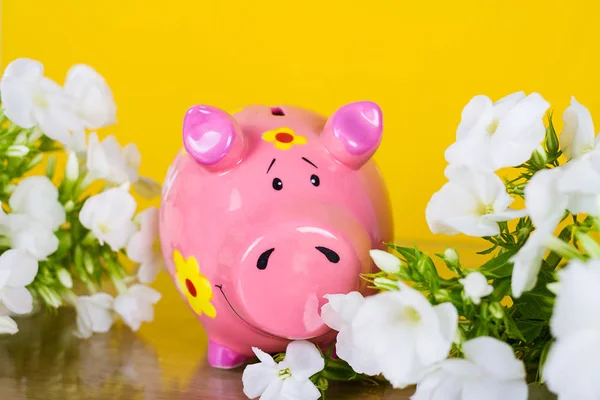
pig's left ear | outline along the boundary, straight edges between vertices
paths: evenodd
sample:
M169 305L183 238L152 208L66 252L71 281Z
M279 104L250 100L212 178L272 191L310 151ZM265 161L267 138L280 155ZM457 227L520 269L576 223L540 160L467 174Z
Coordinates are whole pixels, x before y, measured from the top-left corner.
M342 163L353 169L358 169L372 157L381 142L383 127L382 113L380 108L377 104L367 101L349 103L337 110L328 120L321 135L321 140L332 156Z
M188 109L184 118L183 127L183 140L186 151L195 161L211 172L219 172L229 170L241 161L246 147L245 139L242 131L233 117L223 110L214 107L203 105L197 105Z

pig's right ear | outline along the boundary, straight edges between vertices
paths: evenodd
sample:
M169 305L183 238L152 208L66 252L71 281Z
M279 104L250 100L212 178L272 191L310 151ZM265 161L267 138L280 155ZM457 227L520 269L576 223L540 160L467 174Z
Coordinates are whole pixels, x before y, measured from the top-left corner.
M203 105L195 105L187 110L183 124L183 141L186 152L196 161L207 169L216 172L229 170L241 161L246 145L243 133L233 117L223 110L214 107Z

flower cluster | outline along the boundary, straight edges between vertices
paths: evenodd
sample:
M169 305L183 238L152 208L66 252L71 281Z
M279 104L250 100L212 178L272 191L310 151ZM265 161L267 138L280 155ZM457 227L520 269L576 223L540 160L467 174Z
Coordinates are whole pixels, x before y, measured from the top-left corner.
M476 96L464 107L455 142L445 151L447 183L432 196L426 209L426 221L434 234L479 236L490 245L478 253L488 257L480 266L462 267L457 251L450 248L437 255L440 264L418 249L388 244L389 252L371 250L371 258L381 271L363 276L380 292L366 298L357 292L325 295L328 301L321 310L322 321L338 332L335 347L338 366L348 379L384 378L396 389L416 384L415 400L528 399L528 391L543 384L561 399L571 400L600 397L600 382L596 371L600 363L600 299L597 288L600 282L600 153L590 112L574 98L563 114L564 127L559 136L556 132L548 102L536 93L516 92L494 103L487 96ZM326 367L309 378L322 392L326 389L328 356L324 355ZM440 276L441 267L449 272L449 278ZM293 398L316 398L307 394Z
M54 308L69 305L77 310L77 336L88 337L94 332L107 332L119 315L132 330L137 330L142 322L153 320L153 306L162 296L147 285L152 282L162 267L162 258L158 241L158 212L154 206L136 214L137 204L130 191L131 186L142 196L152 198L160 194L160 186L155 182L138 174L141 157L134 143L121 146L113 135L100 141L94 130L107 127L116 122L116 108L112 93L104 78L88 65L75 65L67 72L64 87L45 76L42 64L34 60L22 58L13 61L6 68L0 82L1 107L0 116L0 160L3 166L0 178L0 332L14 334L19 330L11 316L30 313L36 305ZM115 297L105 291L107 280L111 281L116 291ZM57 173L57 163L66 158L64 173ZM138 266L131 276L125 266L128 261ZM44 161L46 165L45 174L34 169ZM104 185L97 191L97 182Z

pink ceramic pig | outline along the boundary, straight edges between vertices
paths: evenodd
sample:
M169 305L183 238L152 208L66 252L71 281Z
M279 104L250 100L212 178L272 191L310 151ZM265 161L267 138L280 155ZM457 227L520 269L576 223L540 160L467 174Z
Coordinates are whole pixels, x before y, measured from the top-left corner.
M164 186L160 217L160 238L169 271L183 297L205 327L209 339L208 360L213 367L231 368L242 364L253 356L252 345L270 353L283 351L290 340L307 339L321 346L332 343L336 335L319 318L325 294L346 293L355 290L368 293L367 283L358 276L374 269L368 253L371 248L380 248L393 237L391 213L385 185L371 157L379 146L382 134L382 116L380 108L372 102L355 102L340 108L328 119L314 112L294 107L249 106L232 115L211 106L194 106L187 111L183 125L184 148L171 166Z

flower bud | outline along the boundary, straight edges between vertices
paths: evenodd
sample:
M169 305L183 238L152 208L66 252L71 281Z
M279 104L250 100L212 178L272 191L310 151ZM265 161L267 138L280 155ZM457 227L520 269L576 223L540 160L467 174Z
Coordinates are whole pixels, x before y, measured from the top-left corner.
M443 289L439 289L433 293L434 295L435 300L439 303L451 301L450 294L449 290Z
M83 260L85 268L85 270L89 273L87 274L93 275L93 274L95 267L94 263L90 254L86 252L84 254Z
M395 256L387 252L380 250L370 250L370 255L373 261L379 269L387 273L392 274L398 273L400 271L402 264L401 260Z
M27 171L33 168L39 164L43 159L43 154L40 153L33 157L30 161L25 167L26 172Z
M502 319L504 315L504 310L502 306L497 302L493 302L495 303L491 303L489 307L489 311L492 316L497 319Z
M547 164L548 160L548 156L546 152L542 146L541 145L537 147L537 148L532 154L531 161L534 166L540 169L544 167Z
M70 289L73 287L73 283L71 275L66 269L62 268L60 268L57 273L58 280L59 280L64 287Z
M53 290L45 286L42 286L37 289L39 294L47 305L54 308L59 308L62 304L62 300L60 296Z
M374 279L374 283L379 289L390 290L397 290L398 288L397 282L387 278L379 277Z
M65 174L67 179L71 181L76 181L79 175L79 163L77 158L75 152L71 151L69 154L66 166L66 170Z
M558 153L559 145L558 137L557 136L553 126L551 122L550 123L550 124L546 131L545 141L545 145L548 151L551 155L555 155Z
M8 148L6 153L8 157L22 157L28 154L30 149L26 146L24 145L12 145Z
M21 131L16 137L14 141L15 144L20 145L25 144L27 140L28 136L28 135L27 131Z

